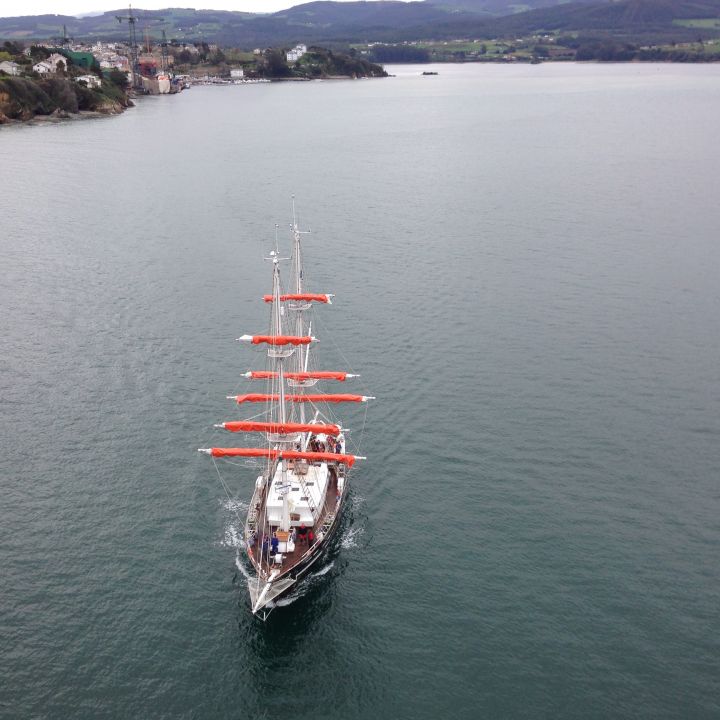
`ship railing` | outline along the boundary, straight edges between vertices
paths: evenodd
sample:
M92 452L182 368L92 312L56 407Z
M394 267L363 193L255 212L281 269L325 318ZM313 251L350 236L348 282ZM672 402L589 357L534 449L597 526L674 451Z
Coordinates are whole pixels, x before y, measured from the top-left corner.
M287 381L288 386L293 387L311 387L318 383L318 378L311 378L299 380L298 379L288 378Z
M295 347L284 347L269 347L267 350L267 356L271 358L286 358L291 356L295 351Z
M298 434L290 435L286 434L266 433L266 437L269 443L287 443L289 444L301 442L302 438L302 434Z

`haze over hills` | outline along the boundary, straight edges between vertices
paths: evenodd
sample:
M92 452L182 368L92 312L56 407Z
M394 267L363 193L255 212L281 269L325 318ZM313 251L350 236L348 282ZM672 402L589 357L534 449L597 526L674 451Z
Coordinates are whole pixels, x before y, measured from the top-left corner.
M436 5L449 7L489 16L504 16L557 5L566 4L570 0L427 0ZM580 0L589 2L593 0Z
M146 32L157 39L164 29L168 38L186 41L203 41L248 48L296 43L398 42L411 40L463 38L481 39L557 31L565 33L606 33L615 37L684 39L720 36L720 0L594 0L560 4L554 0L524 0L522 4L500 0L438 0L406 3L389 0L370 2L335 2L325 0L298 5L275 13L262 15L240 12L170 8L159 11L137 10L139 38ZM115 16L127 14L127 9L95 16L78 17L53 15L0 18L0 38L20 40L58 36L64 24L69 35L77 39L125 40L128 25L119 23Z

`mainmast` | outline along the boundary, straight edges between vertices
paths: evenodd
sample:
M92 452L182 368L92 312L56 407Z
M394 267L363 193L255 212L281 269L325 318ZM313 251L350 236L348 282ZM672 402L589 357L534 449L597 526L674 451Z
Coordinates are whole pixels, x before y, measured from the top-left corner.
M303 270L300 237L301 233L298 226L296 214L295 200L293 195L292 202L293 221L292 225L294 269L295 283L295 293L300 296L303 292ZM296 333L299 337L305 335L303 310L310 305L298 303L295 307L296 317ZM309 355L309 347L307 348L298 350L297 358L297 372L301 373L307 370ZM300 422L305 422L305 406L301 403L299 412L300 418Z
M284 363L285 358L290 356L295 351L295 347L291 345L287 346L270 345L267 351L269 357L273 362L274 368L276 373L278 389L278 405L275 420L283 426L287 421L285 390ZM276 340L283 335L282 320L284 307L280 300L281 288L279 263L280 258L276 243L276 250L270 254L273 265L273 301L270 337ZM290 513L288 491L289 490L286 473L286 461L276 454L281 471L281 485L279 489L283 499L283 503L281 527L285 531L290 530ZM282 441L275 441L275 452L283 449ZM275 383L272 379L271 386Z

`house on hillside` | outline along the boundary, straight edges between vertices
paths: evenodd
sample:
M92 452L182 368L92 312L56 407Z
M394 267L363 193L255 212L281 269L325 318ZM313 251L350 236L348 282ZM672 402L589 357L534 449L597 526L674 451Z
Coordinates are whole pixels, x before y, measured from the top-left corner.
M9 75L19 75L21 71L21 66L13 61L4 61L0 63L0 71L4 72Z
M101 81L99 77L95 75L89 74L76 77L75 80L77 83L84 82L88 88L97 88L101 87Z
M68 63L68 59L64 56L58 53L52 53L46 60L53 68L53 72L57 72L58 70L67 71Z
M68 60L63 56L54 52L45 60L43 60L33 65L33 70L41 74L54 74L59 70L66 71L68 66Z
M50 63L44 60L37 63L33 65L33 71L42 74L49 74L54 73L56 69L51 66Z
M298 44L291 50L287 52L286 56L287 62L292 63L297 62L303 55L307 53L307 49L306 45L302 44Z

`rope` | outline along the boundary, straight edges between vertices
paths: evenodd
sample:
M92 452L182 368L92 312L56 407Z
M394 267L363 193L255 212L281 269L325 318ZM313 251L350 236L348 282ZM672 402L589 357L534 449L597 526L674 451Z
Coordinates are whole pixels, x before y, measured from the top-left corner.
M228 503L233 506L233 510L239 523L241 528L243 527L243 522L238 513L236 508L230 495L229 490L224 480L221 475L215 458L211 456L212 461L217 474L228 500Z

